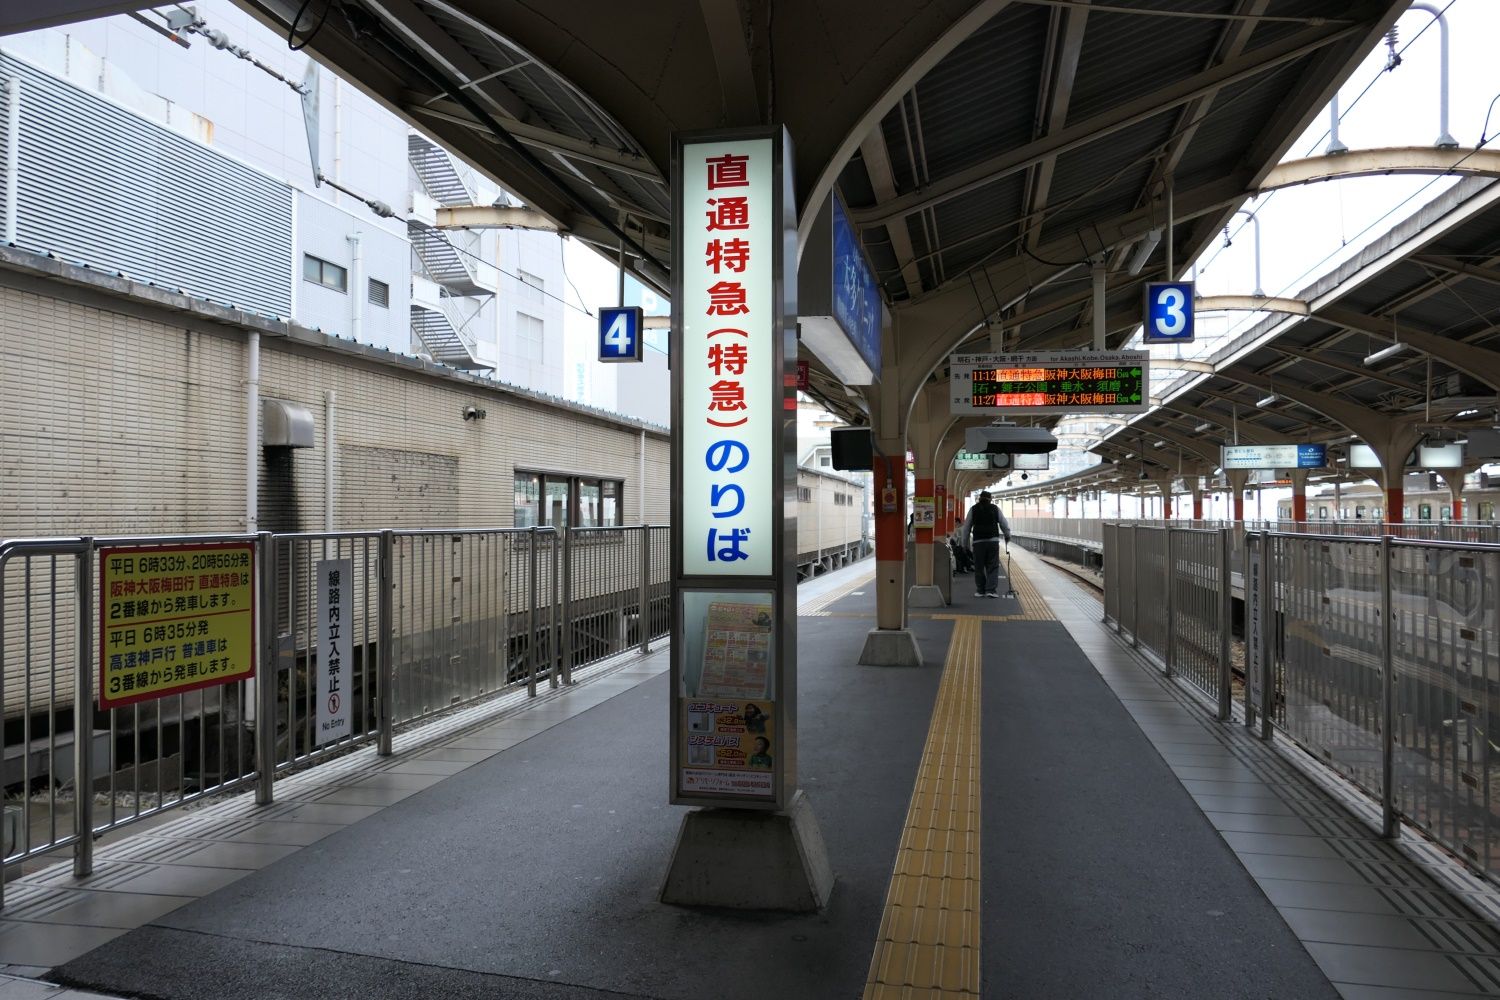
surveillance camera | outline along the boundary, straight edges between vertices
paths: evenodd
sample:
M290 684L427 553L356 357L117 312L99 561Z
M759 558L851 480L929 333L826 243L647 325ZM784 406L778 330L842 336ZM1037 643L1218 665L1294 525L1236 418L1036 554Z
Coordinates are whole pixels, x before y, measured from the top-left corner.
M1021 480L1025 481L1029 479L1029 474L1024 472L1020 476Z
M463 413L463 419L467 421L484 419L486 415L486 411L471 405L464 408Z

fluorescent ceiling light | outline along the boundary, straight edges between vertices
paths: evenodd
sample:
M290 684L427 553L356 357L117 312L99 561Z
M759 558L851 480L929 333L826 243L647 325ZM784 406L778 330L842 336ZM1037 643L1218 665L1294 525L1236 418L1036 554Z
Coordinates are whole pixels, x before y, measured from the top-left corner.
M1373 366L1405 350L1408 345L1402 342L1398 342L1367 356L1363 360L1364 366Z
M1144 239L1131 259L1128 268L1128 273L1132 276L1138 275L1158 246L1162 235L1161 229L1157 228L1150 231Z
M1257 407L1265 407L1273 404L1279 401L1279 395L1272 393L1259 400L1256 404Z
M1213 426L1211 422L1205 422L1198 424L1195 428L1195 433L1201 433L1210 430Z

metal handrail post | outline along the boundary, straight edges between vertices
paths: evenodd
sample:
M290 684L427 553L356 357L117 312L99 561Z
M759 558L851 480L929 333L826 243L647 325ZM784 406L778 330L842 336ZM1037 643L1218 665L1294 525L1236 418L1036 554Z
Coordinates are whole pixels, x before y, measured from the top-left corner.
M1133 578L1131 582L1131 644L1134 649L1139 647L1139 598L1141 571L1140 558L1140 537L1141 529L1137 526L1132 532L1132 574Z
M559 538L560 531L555 531L550 534L550 545L552 557L552 566L550 580L551 597L548 627L549 666L548 673L549 688L556 689L559 685L561 606L560 570L561 544ZM572 531L571 527L564 527L563 531Z
M394 676L394 605L395 599L394 530L385 529L380 532L379 547L379 591L377 611L377 755L390 756L393 752L393 738L395 707Z
M94 564L94 538L85 537L75 563L75 590L78 609L76 671L74 696L75 830L77 837L74 854L74 876L79 877L89 876L93 870L93 791L94 779L92 757L94 654L94 601L93 586Z
M1391 559L1393 554L1392 537L1387 534L1382 536L1380 549L1381 567L1382 664L1381 695L1382 722L1381 727L1382 774L1381 786L1382 836L1389 839L1395 839L1400 832L1395 802L1394 758L1394 710L1393 651L1394 628L1392 619L1393 605Z
M276 768L277 694L279 683L279 664L275 640L276 576L275 539L269 531L257 534L255 563L259 576L256 587L260 608L255 698L257 707L255 741L257 762L256 791L256 805L270 805L273 801L273 785Z
M1175 594L1177 587L1173 539L1173 530L1168 526L1165 530L1165 543L1166 611L1167 618L1164 656L1164 676L1171 677L1174 671L1176 630L1175 611Z
M1279 632L1276 603L1277 596L1274 553L1275 548L1270 536L1266 533L1262 558L1262 602L1263 637L1261 645L1261 662L1257 667L1261 672L1261 703L1259 707L1259 737L1263 740L1271 739L1273 722L1272 713L1275 703L1275 658L1276 642Z
M641 551L638 612L639 640L639 651L643 654L650 652L650 574L651 562L650 555L651 529L649 524L642 524L640 528L641 534Z
M528 678L527 687L529 696L534 698L537 692L536 683L537 657L537 612L538 606L537 583L537 553L538 531L537 526L533 525L528 530L529 551L528 556L528 626L527 657L528 663L527 674Z
M573 684L572 676L573 662L573 557L572 546L574 529L570 526L564 530L562 538L562 630L560 654L562 678L564 686Z
M1231 528L1220 528L1219 562L1221 591L1219 649L1219 683L1217 720L1226 721L1231 718L1232 684L1231 645L1232 629L1232 547L1233 541Z

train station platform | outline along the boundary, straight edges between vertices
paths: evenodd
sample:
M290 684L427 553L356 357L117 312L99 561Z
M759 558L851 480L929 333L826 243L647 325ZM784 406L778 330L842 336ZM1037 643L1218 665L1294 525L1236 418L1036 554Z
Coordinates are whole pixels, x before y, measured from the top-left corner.
M0 928L0 972L32 977L0 983L0 998L62 997L62 988L155 998L488 997L506 998L1217 997L1375 1000L1500 995L1500 937L1485 916L1500 913L1495 893L1417 843L1387 843L1324 785L1148 665L1103 627L1096 596L1017 547L1011 597L980 599L956 580L952 607L910 616L925 667L875 668L855 665L875 612L870 562L817 578L801 588L800 771L838 877L828 908L810 916L686 909L657 901L683 810L667 804L667 653L618 659L579 683L480 723L461 715L399 737L392 758L364 749L279 782L277 804L259 809L245 797L209 805L99 847L94 875L79 881L61 864L11 882Z

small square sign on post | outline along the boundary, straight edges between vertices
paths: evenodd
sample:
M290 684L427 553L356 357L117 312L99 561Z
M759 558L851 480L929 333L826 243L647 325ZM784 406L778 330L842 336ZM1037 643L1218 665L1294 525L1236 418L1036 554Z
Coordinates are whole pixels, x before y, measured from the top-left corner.
M1143 342L1148 344L1189 343L1194 342L1194 282L1151 282L1146 284L1143 328Z
M644 323L643 310L640 306L602 307L599 311L599 345L598 360L602 362L641 362L642 358Z

